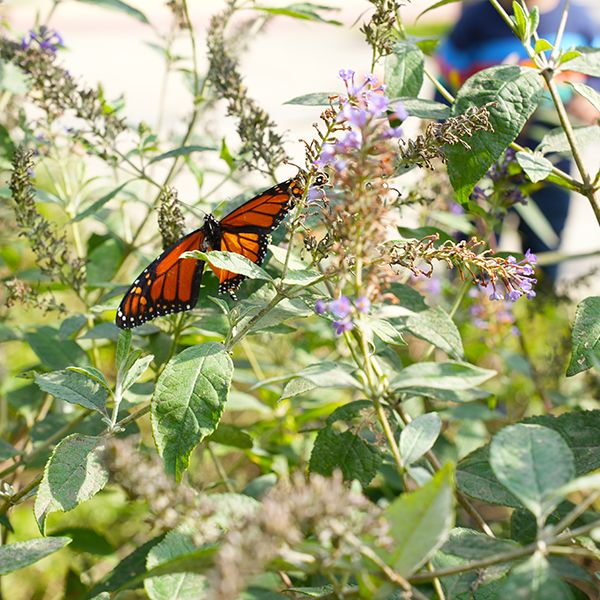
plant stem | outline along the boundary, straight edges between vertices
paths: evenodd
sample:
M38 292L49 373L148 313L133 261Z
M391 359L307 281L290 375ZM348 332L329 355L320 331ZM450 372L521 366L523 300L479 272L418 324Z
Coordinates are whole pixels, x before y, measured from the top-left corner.
M226 471L218 458L214 452L209 441L206 445L207 450L216 469L222 481L226 488L229 493L235 493L236 491L234 487L232 486Z

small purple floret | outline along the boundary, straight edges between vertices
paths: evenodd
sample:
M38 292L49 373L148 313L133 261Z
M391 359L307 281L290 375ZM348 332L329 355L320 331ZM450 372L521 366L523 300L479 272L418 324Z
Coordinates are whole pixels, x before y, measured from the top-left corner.
M340 318L344 318L349 316L352 311L352 305L348 297L344 296L340 296L339 298L332 301L329 305L329 309L336 317Z
M315 311L318 315L324 315L328 308L328 304L324 301L320 299L316 301L314 309Z
M342 320L334 321L332 324L336 336L341 336L344 332L351 331L355 326L348 316Z
M358 311L364 314L368 313L370 309L371 303L368 297L364 296L360 296L362 297L357 298L355 302L355 305Z

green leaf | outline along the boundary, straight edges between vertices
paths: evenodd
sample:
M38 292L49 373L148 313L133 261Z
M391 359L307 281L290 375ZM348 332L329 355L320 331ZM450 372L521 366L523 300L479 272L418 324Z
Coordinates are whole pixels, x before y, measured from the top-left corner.
M472 137L464 138L471 149L464 148L460 143L445 146L445 151L448 162L448 171L452 185L457 194L457 200L462 203L466 203L475 185L485 174L494 161L498 160L510 143L514 141L537 106L543 94L543 80L533 68L503 65L486 69L477 73L467 80L458 92L452 108L452 116L462 115L472 106L480 107L493 102L488 108L493 131L475 131Z
M108 472L103 462L102 456L104 451L104 438L72 434L61 441L55 448L45 467L42 481L39 486L34 509L35 516L42 535L45 530L46 519L49 514L56 511L69 511L82 502L92 497L104 487L108 480Z
M551 162L542 155L523 151L516 152L516 158L518 163L533 183L541 181L547 178L552 171L553 166Z
M567 69L571 71L575 71L589 76L600 77L600 48L586 47L578 47L577 50L581 55L569 62Z
M575 477L574 457L568 445L560 434L548 428L532 424L517 424L505 428L493 437L490 449L490 463L496 478L534 514L541 524L559 503L554 491L565 485Z
M430 11L448 4L454 3L459 1L461 0L439 0L439 1L432 5L427 8L420 13L415 21L419 20L422 16Z
M275 15L287 16L296 19L314 21L339 26L343 24L339 21L325 18L320 15L318 11L335 11L340 10L336 7L332 7L314 4L307 2L293 3L286 7L277 8L271 7L253 6L254 10L256 10Z
M225 138L222 138L220 153L219 158L223 160L227 165L230 170L231 171L235 170L236 166L236 162L229 149L226 143Z
M543 137L536 150L546 154L558 152L563 153L571 153L571 148L568 139L561 126L552 130ZM574 127L574 136L578 146L583 147L596 144L600 136L600 126L596 125L590 125L588 126Z
M97 383L105 389L110 393L110 387L104 376L102 372L97 369L93 367L68 367L67 371L78 373L88 378Z
M464 351L460 334L456 326L448 314L441 307L437 307L423 311L417 312L409 316L405 325L406 330L413 335L432 344L453 358L460 359L464 356Z
M0 439L0 461L4 461L19 455L23 452L18 450L11 444L5 441Z
M189 463L190 454L203 439L214 432L218 425L228 396L233 372L233 362L221 343L206 343L201 345L187 348L168 363L158 380L152 402L152 427L157 448L164 461L166 471L180 480Z
M48 538L33 539L21 542L0 546L0 575L4 575L28 566L61 549L70 543L71 539L67 537L46 537Z
M60 370L73 365L84 365L88 363L87 356L81 347L73 340L62 340L59 338L58 331L53 328L46 326L42 326L32 332L24 333L25 339L33 351L44 365L53 370Z
M81 373L69 370L61 370L41 375L36 373L35 376L35 382L44 392L48 393L61 400L87 408L96 411L102 415L107 417L106 405L107 391L103 386Z
M581 476L600 467L600 439L597 433L600 429L600 410L567 413L554 417L546 415L525 419L523 423L538 424L558 432L566 442L573 453L577 475ZM476 450L460 461L457 468L457 485L459 489L470 496L492 504L499 504L519 508L523 506L519 500L504 487L496 478L489 463L489 444Z
M206 261L212 266L238 274L240 274L251 279L256 279L272 281L272 277L263 269L245 257L235 252L223 251L211 251L209 252L193 251L182 253L181 258L193 258Z
M72 539L72 543L69 549L76 552L85 552L102 556L107 556L113 553L115 549L106 536L99 533L93 529L85 527L64 527L52 532L52 536L66 536Z
M561 52L558 62L558 66L562 66L564 64L572 61L582 55L580 51L576 50L569 50L571 51ZM566 68L570 71L569 67Z
M401 97L396 99L401 102L409 115L415 117L423 119L440 120L450 118L451 111L450 107L445 104L431 100L411 97Z
M283 103L285 104L311 106L329 106L330 102L330 98L334 98L338 96L338 94L334 92L329 93L325 92L317 92L315 93L311 93L295 97Z
M354 370L350 366L337 362L323 361L323 362L308 366L293 377L286 385L282 393L281 400L305 393L316 388L357 388L361 385L350 373Z
M306 269L302 270L288 270L285 279L282 281L287 285L292 285L309 286L315 282L323 278L323 274L317 271L310 269Z
M149 366L154 358L154 355L147 355L136 360L127 371L123 378L121 386L121 390L123 393L129 389L134 383L136 383Z
M102 207L119 194L119 192L132 182L134 180L129 180L106 194L94 202L89 206L75 216L70 222L75 223L81 221L86 218L93 215L99 211Z
M130 351L132 334L132 330L122 330L119 335L116 352L116 367L120 377L124 376L128 357Z
M0 89L16 95L25 95L28 91L30 86L28 78L24 71L13 63L0 61Z
M513 0L512 4L513 10L514 20L518 34L519 38L523 41L527 41L530 36L529 31L529 21L527 16L521 5L517 2Z
M572 352L570 361L566 375L570 377L586 370L597 364L600 360L600 296L588 297L578 304L575 317L572 333Z
M208 583L205 577L199 574L182 572L159 576L146 579L144 583L145 590L151 600L196 600L204 596L208 589ZM161 542L150 549L147 558L147 566L148 570L183 556L188 555L196 549L190 536L176 530L169 532Z
M182 146L161 154L157 156L150 160L148 164L153 164L160 161L171 158L182 156L187 156L195 152L214 151L217 149L212 147L197 145L191 145L189 146Z
M97 236L93 234L88 243L88 260L86 266L86 279L89 286L103 286L108 282L112 281L123 260L125 249L123 241L110 234L103 236ZM94 241L96 242L93 246L89 243ZM100 326L105 324L101 322Z
M454 502L452 481L453 467L448 463L438 471L430 481L414 492L401 494L384 512L390 527L389 534L394 541L395 548L386 562L402 577L408 577L427 561L445 541L452 527L454 520Z
M399 447L402 458L405 465L413 464L432 448L441 430L442 422L437 412L430 412L417 417L404 428L401 433Z
M119 591L135 586L136 581L143 581L143 575L146 571L146 562L149 551L162 540L163 540L166 534L162 534L146 542L138 547L132 552L120 561L109 574L90 591L89 596L90 597L104 593Z
M240 428L230 424L220 423L216 431L206 438L209 441L241 449L249 449L253 447L253 440L251 436Z
M417 97L422 86L424 74L424 56L421 50L413 43L406 41L395 43L392 53L385 58L385 76L386 92L389 97Z
M458 527L452 530L447 540L441 549L443 553L461 557L470 560L476 560L511 551L519 547L519 544L511 540L505 539L493 538L487 535L471 529L463 528Z
M534 50L536 54L547 51L552 51L554 47L549 41L543 38L541 38L536 41L535 45Z
M600 111L600 93L592 87L580 82L568 82L574 89L578 93L592 104L596 110Z
M145 24L149 24L147 17L142 12L121 0L77 0L80 2L96 5L120 11L132 17Z
M392 382L392 389L399 391L405 389L417 387L424 387L435 389L464 390L477 386L495 376L497 372L481 368L467 363L453 362L438 363L430 362L424 362L411 365L403 369Z
M528 600L575 600L568 585L556 574L544 556L537 551L526 561L520 564L513 569L498 592L498 598L510 598Z
M365 487L370 483L382 462L383 456L375 442L373 432L365 426L371 421L375 421L373 405L368 401L364 400L349 403L335 410L326 421L326 426L318 433L311 455L309 467L310 471L329 476L337 469L341 470L345 480L357 479Z

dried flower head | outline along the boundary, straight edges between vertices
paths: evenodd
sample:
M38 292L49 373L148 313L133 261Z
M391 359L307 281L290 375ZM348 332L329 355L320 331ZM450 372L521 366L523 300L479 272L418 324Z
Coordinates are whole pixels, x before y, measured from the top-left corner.
M181 30L188 29L189 25L187 15L187 10L183 0L168 0L166 4L173 16L174 22L176 27Z
M13 202L12 204L20 236L26 237L35 255L37 264L42 272L50 278L57 279L71 286L79 292L85 283L85 261L81 258L73 256L70 251L68 242L64 233L58 233L55 227L38 212L35 201L32 183L33 171L32 153L24 148L20 147L15 150L12 162L12 171L9 185Z
M177 192L174 188L166 188L161 190L159 197L158 220L159 228L162 238L163 249L167 249L171 246L182 236L185 225L184 219L179 202Z
M5 305L8 309L17 304L47 312L56 310L62 313L66 312L66 307L61 303L57 302L55 298L50 294L40 294L40 290L35 290L25 282L16 278L4 282L4 288L6 292Z
M369 22L363 25L360 30L365 36L367 43L371 46L373 53L373 64L382 56L386 56L392 52L393 45L397 38L395 29L397 12L399 8L400 4L394 0L368 0L374 5L375 10Z
M225 31L235 10L235 2L230 2L226 10L212 17L209 27L207 41L209 60L208 80L218 96L227 100L228 114L238 119L237 131L242 142L241 151L247 167L266 171L271 174L286 157L281 136L276 130L276 126L267 113L249 96L236 60L228 45Z
M444 146L460 144L467 150L471 150L466 138L470 138L476 131L493 131L489 118L489 107L494 103L489 103L480 107L471 107L462 115L451 117L441 122L430 122L426 127L425 132L414 139L401 140L399 158L395 168L398 173L405 170L407 165L413 165L433 169L432 161L438 159L445 161Z
M259 572L271 561L277 558L301 560L302 556L311 559L311 570L327 569L328 565L346 564L349 572L360 568L360 556L356 547L357 538L364 536L380 547L389 548L390 543L387 524L383 518L381 509L367 500L361 493L343 484L341 473L337 472L330 478L313 475L307 480L297 472L289 484L281 483L266 495L256 513L233 527L225 536L216 558L214 569L209 574L212 596L216 600L234 600L245 589L249 577ZM294 553L294 548L309 539L315 540L311 555ZM311 558L316 553L316 560Z

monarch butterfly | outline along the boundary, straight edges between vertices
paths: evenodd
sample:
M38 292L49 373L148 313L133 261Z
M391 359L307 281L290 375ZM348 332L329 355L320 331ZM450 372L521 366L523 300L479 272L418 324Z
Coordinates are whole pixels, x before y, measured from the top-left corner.
M123 329L130 329L158 316L189 310L197 303L205 263L200 260L179 257L185 252L195 250L207 251L214 250L236 252L258 265L264 261L271 232L278 226L293 206L294 199L300 198L305 190L298 179L289 179L274 186L249 200L219 221L211 213L206 216L202 227L184 236L152 262L136 279L125 295L117 311L116 325ZM228 292L235 300L235 292L246 277L209 265L219 280L219 293ZM323 185L326 181L324 175L317 175L315 185Z

